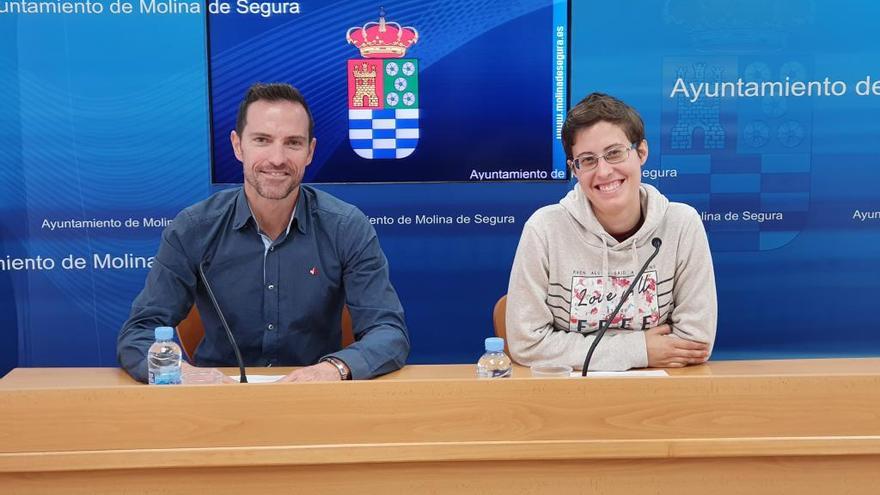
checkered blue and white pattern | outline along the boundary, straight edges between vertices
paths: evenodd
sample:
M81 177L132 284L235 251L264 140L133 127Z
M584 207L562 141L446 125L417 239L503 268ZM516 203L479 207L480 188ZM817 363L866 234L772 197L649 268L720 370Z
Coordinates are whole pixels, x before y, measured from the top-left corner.
M352 148L359 156L369 159L397 159L404 158L413 153L417 145L419 136L419 109L415 108L408 109L384 109L380 110L354 109L349 109L349 137Z

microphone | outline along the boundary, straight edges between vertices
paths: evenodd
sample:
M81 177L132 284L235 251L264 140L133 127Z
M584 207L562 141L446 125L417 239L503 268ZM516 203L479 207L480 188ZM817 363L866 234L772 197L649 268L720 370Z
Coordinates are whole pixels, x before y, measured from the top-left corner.
M650 255L634 278L633 282L623 294L618 304L611 314L606 319L604 326L601 323L595 339L591 345L587 354L583 365L582 374L585 378L587 374L588 366L594 351L599 342L603 337L614 318L618 313L626 300L632 293L637 283L651 262L657 255L662 242L660 238L654 236L651 243L654 248L654 252Z
M225 330L228 340L232 347L240 370L240 383L247 383L247 379L244 365L240 350L235 340L231 330L222 312L204 272L204 266L207 261L202 261L198 267L200 277L206 288L209 297L215 310L219 317L221 323Z

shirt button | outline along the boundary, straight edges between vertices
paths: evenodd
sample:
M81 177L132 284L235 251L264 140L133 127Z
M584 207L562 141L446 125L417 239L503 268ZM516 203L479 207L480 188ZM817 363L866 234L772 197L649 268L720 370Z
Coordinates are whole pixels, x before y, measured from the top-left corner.
M272 251L274 251L274 246L270 246L269 249L270 253Z
M268 290L274 290L275 286L273 284L269 284L267 287Z
M270 323L270 324L267 325L267 329L270 330L274 330L274 325Z

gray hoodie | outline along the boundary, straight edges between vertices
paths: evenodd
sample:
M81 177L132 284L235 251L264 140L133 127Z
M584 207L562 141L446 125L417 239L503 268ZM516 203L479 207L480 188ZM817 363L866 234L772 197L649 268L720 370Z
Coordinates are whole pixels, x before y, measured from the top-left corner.
M511 272L506 313L508 346L514 360L527 366L541 361L565 364L580 369L600 323L613 311L626 288L633 283L637 284L596 350L589 368L597 370L622 370L648 366L644 330L669 323L675 336L712 345L715 337L717 318L717 302L712 260L705 231L698 213L686 204L670 202L651 185L640 185L640 198L644 221L636 233L621 243L614 239L598 222L580 186L576 185L558 204L544 207L535 212L525 224ZM641 266L654 251L651 241L655 236L663 240L659 252L639 281L632 280Z

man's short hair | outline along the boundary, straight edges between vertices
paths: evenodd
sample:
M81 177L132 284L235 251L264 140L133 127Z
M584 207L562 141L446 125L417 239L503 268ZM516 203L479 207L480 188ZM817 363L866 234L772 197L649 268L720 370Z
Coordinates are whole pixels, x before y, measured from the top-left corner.
M236 122L236 133L241 136L246 123L247 110L252 103L262 100L273 102L282 101L287 101L302 105L306 112L309 120L308 139L311 140L314 134L314 121L308 105L300 91L292 85L285 83L260 83L258 82L249 87L239 107Z
M569 110L561 131L561 138L566 155L568 159L573 159L572 151L576 135L580 130L591 127L599 122L604 121L619 126L624 132L631 143L638 144L645 139L644 123L637 111L622 101L610 95L596 92L590 94Z

